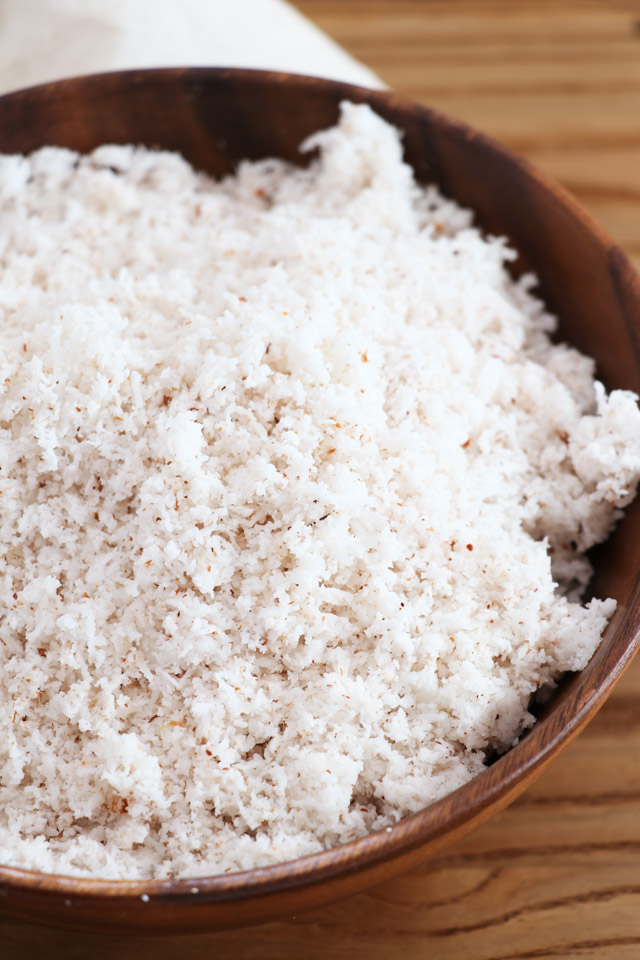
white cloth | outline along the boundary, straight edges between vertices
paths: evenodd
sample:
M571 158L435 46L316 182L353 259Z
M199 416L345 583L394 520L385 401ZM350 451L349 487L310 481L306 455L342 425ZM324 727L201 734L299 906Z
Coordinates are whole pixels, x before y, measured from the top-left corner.
M283 0L0 0L0 92L79 74L140 67L165 66L238 66L280 70L322 76L369 86L382 87L381 81Z

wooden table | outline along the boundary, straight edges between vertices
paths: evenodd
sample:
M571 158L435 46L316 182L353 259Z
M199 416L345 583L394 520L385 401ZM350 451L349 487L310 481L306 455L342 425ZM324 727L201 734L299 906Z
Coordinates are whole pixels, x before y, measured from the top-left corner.
M112 958L165 960L218 957L239 960L342 960L401 958L405 960L521 960L556 957L589 960L638 960L640 956L640 658L584 734L519 802L464 841L415 872L349 900L270 926L205 937L126 942L0 923L1 960ZM640 1L563 0L298 0L298 7L397 90L464 119L514 147L568 186L640 266Z

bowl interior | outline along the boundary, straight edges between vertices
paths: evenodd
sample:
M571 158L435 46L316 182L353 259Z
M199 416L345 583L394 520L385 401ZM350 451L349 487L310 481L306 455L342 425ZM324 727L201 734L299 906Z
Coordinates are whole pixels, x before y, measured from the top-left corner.
M516 270L536 270L544 299L561 320L561 337L596 358L598 374L608 388L640 389L640 283L626 259L562 190L539 175L508 151L461 124L390 94L327 81L250 71L189 69L138 71L74 79L0 97L0 152L27 152L49 143L85 152L102 143L134 143L180 151L192 164L218 177L231 172L241 159L277 156L301 164L298 146L308 135L335 122L342 99L368 102L383 116L403 130L406 157L422 182L434 182L459 203L474 209L484 230L509 237L520 253ZM181 914L170 926L192 928L184 908L243 899L246 920L273 917L263 905L280 891L311 889L339 877L368 876L360 886L379 878L379 866L393 862L407 867L419 850L442 846L509 800L589 720L636 649L640 624L640 504L629 509L611 540L595 554L594 594L615 597L619 603L598 653L582 673L563 686L545 710L543 718L523 741L469 784L386 832L293 863L200 882L181 881L135 884L67 880L0 868L0 890L13 911L53 922L75 922L55 916L71 895L84 925L96 923L96 900L115 902L110 922L161 928L169 916L140 900L141 891L150 891L164 911L169 899ZM297 908L315 902L298 895ZM262 914L248 906L261 898ZM344 880L342 893L359 887Z

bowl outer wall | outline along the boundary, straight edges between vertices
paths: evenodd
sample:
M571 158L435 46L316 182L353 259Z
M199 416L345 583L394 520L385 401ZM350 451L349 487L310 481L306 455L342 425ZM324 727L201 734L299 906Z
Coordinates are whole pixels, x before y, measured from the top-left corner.
M86 152L103 143L136 143L180 151L193 165L219 177L232 171L240 160L276 156L302 164L298 146L309 134L336 123L340 101L366 102L403 131L405 155L421 182L436 182L445 194L476 211L477 221L487 232L507 236L520 253L515 271L536 270L545 302L560 317L560 336L596 359L599 377L611 388L640 389L640 281L624 255L563 190L510 151L464 125L393 94L320 79L256 71L207 68L130 71L76 78L0 96L0 152L29 152L47 143ZM70 878L0 867L0 912L17 918L81 929L124 929L137 933L192 932L271 920L355 892L409 868L471 830L514 799L571 740L599 708L637 649L640 633L640 504L633 504L609 542L597 552L594 594L615 597L619 604L593 661L553 697L542 719L520 743L471 782L393 827L322 853L266 868L210 878L131 882Z

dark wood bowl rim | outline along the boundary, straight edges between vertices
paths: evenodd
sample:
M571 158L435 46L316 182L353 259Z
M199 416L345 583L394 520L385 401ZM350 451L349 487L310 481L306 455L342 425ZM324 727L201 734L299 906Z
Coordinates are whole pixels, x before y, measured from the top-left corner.
M187 902L191 904L245 899L312 885L388 861L450 833L512 793L519 783L548 761L573 738L600 707L640 646L640 632L610 645L601 657L597 684L582 682L587 666L562 703L563 725L556 730L554 710L514 747L466 785L388 828L313 855L257 869L211 876L161 880L110 880L51 874L0 865L0 886L47 898L69 897L76 901L116 900L132 906L140 903L141 897L174 903ZM1 98L51 98L70 85L120 86L156 83L184 77L195 83L200 79L231 78L248 85L292 86L305 90L325 89L339 92L341 96L411 114L421 114L431 122L482 143L489 151L521 169L524 176L534 181L590 233L607 256L613 249L632 274L628 260L602 229L565 189L535 169L529 162L490 137L431 108L417 104L388 90L375 90L328 79L268 71L229 68L191 67L116 71L71 78L10 92ZM640 299L640 280L636 288Z

